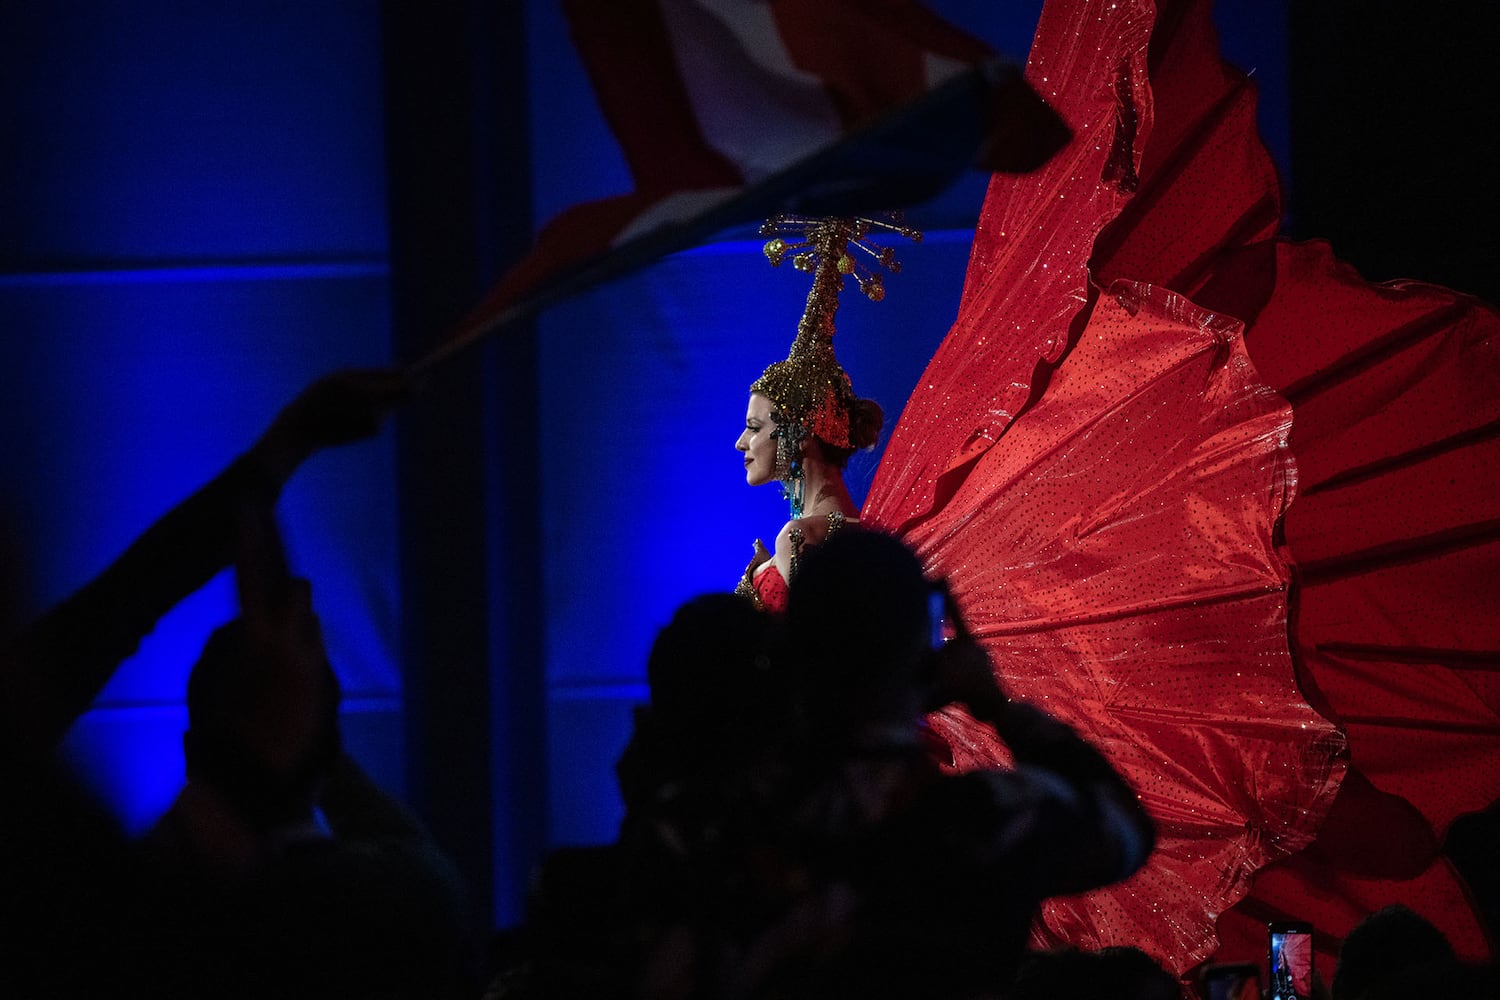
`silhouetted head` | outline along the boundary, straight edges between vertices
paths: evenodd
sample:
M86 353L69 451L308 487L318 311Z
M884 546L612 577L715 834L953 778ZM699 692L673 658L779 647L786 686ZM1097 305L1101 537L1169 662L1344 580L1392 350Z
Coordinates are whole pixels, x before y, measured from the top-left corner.
M1368 916L1349 932L1340 949L1338 966L1333 978L1332 993L1335 1000L1358 1000L1363 997L1395 995L1386 988L1392 984L1406 980L1414 970L1420 973L1417 978L1435 982L1457 968L1458 962L1451 944L1438 928L1404 905L1391 905Z
M920 562L901 542L873 531L851 530L837 534L823 545L808 552L790 586L786 622L788 651L799 662L798 675L812 712L845 716L850 723L881 721L912 715L925 698L933 587L924 576Z
M250 825L263 829L305 819L311 813L319 787L339 752L338 712L340 696L338 680L324 658L305 666L313 683L273 668L256 654L243 619L237 619L213 631L190 675L187 694L189 729L183 738L189 778L215 788ZM310 733L303 746L291 760L276 759L266 752L289 729Z
M661 734L684 747L695 746L713 756L749 736L764 735L758 731L781 706L783 691L773 670L769 648L770 620L741 596L719 592L696 598L682 605L658 635L651 650L647 667L652 717Z

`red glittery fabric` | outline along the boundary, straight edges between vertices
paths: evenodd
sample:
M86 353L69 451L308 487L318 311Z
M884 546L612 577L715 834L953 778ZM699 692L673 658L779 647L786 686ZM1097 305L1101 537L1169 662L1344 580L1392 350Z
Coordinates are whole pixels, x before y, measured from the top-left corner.
M768 563L762 571L752 576L751 583L762 608L768 612L775 614L784 612L787 605L788 587L775 563Z
M1265 243L1239 251L1200 298L1213 301L1242 267L1274 277L1263 307L1246 309L1248 346L1262 377L1293 402L1292 442L1302 485L1285 519L1285 540L1296 570L1290 636L1299 679L1309 699L1348 734L1351 768L1331 815L1308 850L1264 872L1249 898L1219 923L1225 949L1248 954L1263 940L1262 923L1294 913L1320 927L1325 969L1345 934L1365 913L1392 902L1404 902L1438 924L1464 958L1486 960L1491 948L1461 881L1437 849L1454 818L1490 805L1500 793L1500 625L1494 612L1500 556L1500 432L1500 315L1485 305L1444 289L1413 283L1371 285L1333 258L1325 244Z
M1500 416L1495 314L1476 302L1430 286L1369 286L1317 244L1288 245L1273 238L1280 211L1274 171L1254 132L1254 91L1219 60L1206 2L1048 2L1026 73L1075 130L1074 142L1038 173L994 177L980 222L958 317L897 423L861 518L901 536L950 584L1012 695L1037 702L1087 735L1132 783L1159 824L1160 846L1144 870L1122 885L1045 904L1036 944L1139 945L1179 974L1202 961L1263 958L1266 918L1296 917L1316 924L1322 969L1329 971L1343 934L1368 911L1400 900L1436 922L1466 958L1488 957L1488 946L1461 884L1435 848L1449 821L1500 795L1500 687L1494 667L1500 636L1492 607L1500 517L1493 480ZM930 720L963 767L1006 760L994 735L956 710Z

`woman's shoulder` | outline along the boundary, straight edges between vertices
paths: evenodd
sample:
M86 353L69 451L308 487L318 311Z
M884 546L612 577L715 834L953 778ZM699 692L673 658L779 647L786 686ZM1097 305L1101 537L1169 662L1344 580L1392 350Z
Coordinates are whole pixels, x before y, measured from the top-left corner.
M789 545L795 547L820 544L832 535L846 527L857 527L860 521L856 518L851 518L836 510L825 514L816 514L790 520L784 525L776 540L776 547L778 551Z

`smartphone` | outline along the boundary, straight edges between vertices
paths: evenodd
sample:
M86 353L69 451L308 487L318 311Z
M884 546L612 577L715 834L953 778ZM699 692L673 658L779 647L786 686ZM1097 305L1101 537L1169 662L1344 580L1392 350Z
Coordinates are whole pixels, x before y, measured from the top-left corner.
M1207 966L1203 974L1204 992L1207 1000L1261 1000L1259 969L1255 963L1225 963Z
M1269 924L1268 964L1270 976L1269 1000L1310 1000L1312 993L1313 971L1313 929L1310 923L1298 921L1280 921Z

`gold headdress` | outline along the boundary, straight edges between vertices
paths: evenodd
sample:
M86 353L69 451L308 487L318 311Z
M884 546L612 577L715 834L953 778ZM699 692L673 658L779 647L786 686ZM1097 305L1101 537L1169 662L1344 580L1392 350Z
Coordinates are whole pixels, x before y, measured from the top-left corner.
M857 399L848 376L835 357L833 346L834 320L846 276L854 276L864 294L874 302L885 297L881 269L896 273L900 270L893 248L876 245L868 239L873 231L891 232L919 242L922 233L902 225L899 219L887 221L864 218L807 218L783 215L771 218L761 229L762 235L773 237L763 246L767 258L778 267L789 253L795 269L813 274L813 283L788 358L771 364L749 389L770 399L778 426L778 471L793 501L793 518L800 516L800 505L792 490L801 473L801 444L809 435L837 448L858 448L874 443L851 439L851 414ZM850 251L860 249L870 260L858 260ZM791 243L780 234L795 234L799 239Z

